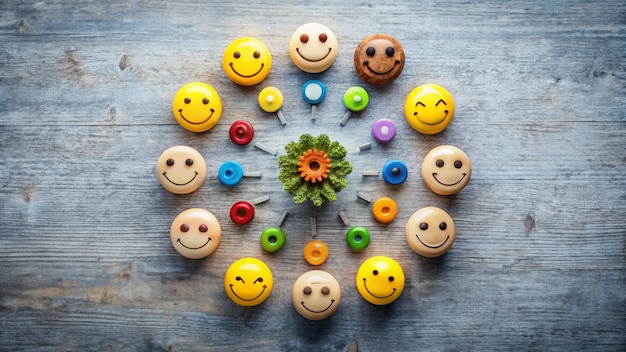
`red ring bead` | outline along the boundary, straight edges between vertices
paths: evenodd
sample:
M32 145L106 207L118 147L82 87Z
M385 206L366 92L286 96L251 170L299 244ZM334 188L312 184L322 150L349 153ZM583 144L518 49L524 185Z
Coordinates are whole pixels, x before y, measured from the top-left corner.
M245 145L249 143L253 139L254 135L254 129L251 123L247 121L243 120L236 120L231 126L229 132L230 139L235 143L239 145Z
M249 223L254 217L254 213L255 213L253 205L245 201L235 202L231 208L230 212L230 216L233 222L241 225Z

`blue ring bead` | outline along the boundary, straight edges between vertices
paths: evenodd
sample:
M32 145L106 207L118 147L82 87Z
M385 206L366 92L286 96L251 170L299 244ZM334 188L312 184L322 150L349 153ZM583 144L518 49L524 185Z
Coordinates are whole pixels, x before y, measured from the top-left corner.
M243 167L238 162L232 161L225 161L220 167L218 171L218 177L221 183L227 186L233 186L239 183L243 177L243 172L244 174Z
M302 94L303 98L307 103L315 105L321 103L324 98L326 94L326 87L321 81L317 80L308 80L303 84L302 89ZM311 92L318 95L311 96Z
M408 174L408 170L406 165L402 161L396 160L392 160L388 162L383 166L382 174L385 181L390 184L394 185L398 185L404 182L407 178Z

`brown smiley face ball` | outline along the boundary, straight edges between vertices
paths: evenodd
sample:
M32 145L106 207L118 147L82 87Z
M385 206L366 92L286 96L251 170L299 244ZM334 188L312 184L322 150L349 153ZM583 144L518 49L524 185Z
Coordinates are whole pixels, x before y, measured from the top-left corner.
M380 85L389 84L399 77L403 69L405 61L404 50L398 41L391 36L383 34L375 34L367 37L359 44L355 50L354 57L354 64L357 72L362 79L371 84Z

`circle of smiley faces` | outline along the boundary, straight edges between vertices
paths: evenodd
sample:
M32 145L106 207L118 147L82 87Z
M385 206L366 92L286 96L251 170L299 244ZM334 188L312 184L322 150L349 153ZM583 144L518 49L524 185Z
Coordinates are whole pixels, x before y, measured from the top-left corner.
M222 59L222 66L227 77L237 84L245 86L253 86L263 81L268 75L271 69L272 63L272 59L269 49L259 40L254 38L244 37L235 40L227 46Z
M354 54L354 64L357 72L362 79L371 84L380 85L389 84L399 77L402 72L405 62L404 50L400 43L393 37L385 34L376 34L365 37L356 48Z
M448 251L455 240L456 230L454 222L448 213L441 209L436 207L425 207L415 212L409 219L406 226L406 238L407 242L414 252L425 257L436 257L441 255Z
M173 221L170 228L170 238L173 245L177 252L187 258L192 259L201 259L213 253L219 245L221 236L221 228L219 223L215 216L210 212L206 210L198 208L193 208L182 212Z
M456 147L448 145L442 145L431 150L426 156L423 161L421 170L423 181L430 190L439 195L452 195L458 193L467 185L470 180L472 171L472 166L468 156L460 149Z
M173 113L176 120L183 128L193 132L204 132L209 130L215 126L221 117L222 111L222 104L218 93L213 87L207 84L199 82L192 82L181 87L174 97L173 102Z
M197 150L187 146L174 146L164 151L158 159L156 166L156 176L161 185L167 190L176 194L188 194L198 189L205 180L207 169L205 160Z
M405 277L400 264L391 258L384 256L376 256L370 258L363 262L357 272L356 279L357 290L366 301L375 305L387 305L397 300L403 291L405 283Z
M452 120L454 116L455 107L452 97L448 91L442 87L434 84L425 84L415 88L414 90L410 92L405 102L404 110L406 119L410 126L417 131L424 134L435 134L444 130Z
M292 289L292 302L297 312L305 318L312 320L320 320L331 316L337 309L341 300L341 291L338 281L330 274L324 271L318 270L311 270L301 275L295 282Z
M273 277L271 271L267 265L259 259L253 258L241 258L230 265L225 274L224 281L224 288L228 297L235 303L244 306L255 306L260 304L268 298L273 288Z
M297 28L290 38L289 49L290 56L295 65L303 71L309 73L319 73L328 69L334 62L338 53L338 42L336 36L327 26L317 23L308 23Z

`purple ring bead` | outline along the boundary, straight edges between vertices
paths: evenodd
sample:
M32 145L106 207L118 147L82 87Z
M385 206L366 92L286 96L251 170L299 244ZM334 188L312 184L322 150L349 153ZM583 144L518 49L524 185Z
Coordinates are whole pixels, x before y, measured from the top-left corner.
M395 137L396 133L396 127L393 121L387 118L383 118L378 120L373 124L372 128L372 132L373 136L378 142L385 143L391 141Z

